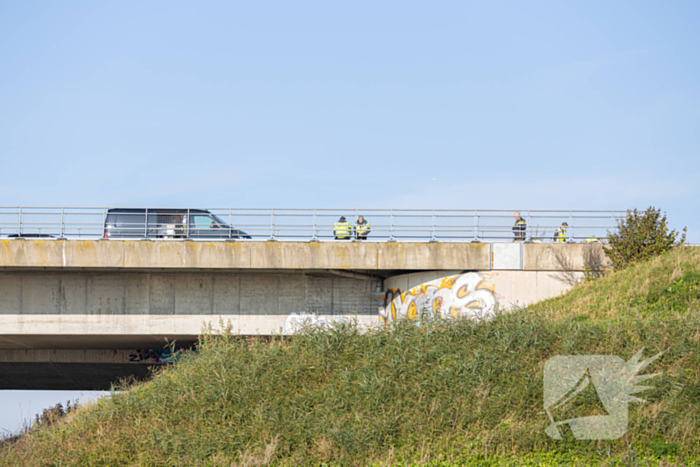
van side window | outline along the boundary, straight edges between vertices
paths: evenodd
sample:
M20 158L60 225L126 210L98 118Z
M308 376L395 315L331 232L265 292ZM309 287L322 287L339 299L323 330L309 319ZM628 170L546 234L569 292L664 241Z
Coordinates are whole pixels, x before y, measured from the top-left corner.
M172 225L182 225L183 223L182 217L186 217L179 214L158 214L157 221L158 227L162 227Z
M111 220L118 228L139 230L143 231L145 222L145 214L118 214L116 215L111 215L113 219L108 219L108 223Z
M214 219L207 215L198 215L194 214L196 215L191 215L191 220L190 229L211 229L215 223Z

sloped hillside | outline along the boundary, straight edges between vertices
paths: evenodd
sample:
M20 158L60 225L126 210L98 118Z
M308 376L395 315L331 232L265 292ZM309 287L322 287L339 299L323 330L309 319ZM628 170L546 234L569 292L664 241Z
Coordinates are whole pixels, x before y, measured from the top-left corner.
M569 319L573 316L584 316L600 318L619 318L623 316L651 315L671 311L700 310L700 247L680 247L668 253L645 262L634 264L623 270L613 273L609 273L603 278L578 286L565 295L544 301L530 307L532 311L544 313L553 318Z

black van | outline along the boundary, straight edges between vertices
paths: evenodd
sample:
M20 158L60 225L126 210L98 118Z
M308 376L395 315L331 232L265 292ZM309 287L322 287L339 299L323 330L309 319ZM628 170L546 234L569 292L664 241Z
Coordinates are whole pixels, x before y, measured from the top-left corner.
M224 223L215 215L206 210L198 209L138 209L120 208L118 209L109 209L105 218L104 231L104 238L111 239L126 238L181 239L187 238L194 239L252 239L249 235Z

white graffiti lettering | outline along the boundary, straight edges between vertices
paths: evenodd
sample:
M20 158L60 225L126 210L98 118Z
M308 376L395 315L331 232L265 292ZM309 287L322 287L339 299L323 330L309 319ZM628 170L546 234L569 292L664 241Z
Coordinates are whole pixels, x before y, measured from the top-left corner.
M489 286L484 274L473 272L461 274L427 282L403 292L396 289L391 289L386 293L384 301L385 306L380 311L380 320L386 324L392 321L406 319L419 321L436 317L447 318L465 317L475 319L488 318L494 314L498 305L498 297L493 286Z
M293 335L305 328L321 328L325 329L338 324L347 323L349 318L348 316L321 316L304 312L299 313L292 313L288 315L284 322L283 331L283 335Z

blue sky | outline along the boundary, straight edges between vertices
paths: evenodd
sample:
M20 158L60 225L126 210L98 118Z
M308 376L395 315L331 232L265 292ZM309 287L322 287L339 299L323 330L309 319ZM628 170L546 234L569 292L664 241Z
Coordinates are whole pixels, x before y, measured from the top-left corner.
M700 3L691 1L583 2L409 2L194 2L0 1L0 160L4 175L0 188L0 205L432 208L525 209L615 209L661 207L675 228L689 227L689 241L700 243L698 208L700 164L700 63L698 59Z

